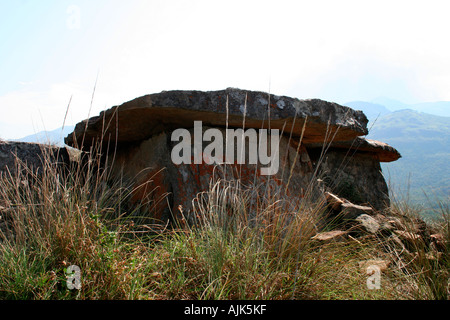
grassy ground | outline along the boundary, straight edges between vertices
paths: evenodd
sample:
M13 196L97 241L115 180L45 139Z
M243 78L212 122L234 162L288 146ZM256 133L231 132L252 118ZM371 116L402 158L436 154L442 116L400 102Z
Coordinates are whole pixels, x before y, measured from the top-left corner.
M367 260L386 259L392 257L383 240L375 237L320 245L310 238L317 232L316 226L320 217L320 206L306 205L295 212L286 212L280 199L264 198L257 210L258 216L250 221L247 206L250 197L235 183L220 181L209 189L207 201L196 207L199 220L195 228L181 223L169 229L159 230L145 224L145 219L137 219L126 205L129 189L122 185L109 182L107 171L98 170L98 162L93 157L85 166L73 168L68 175L60 173L49 160L38 174L21 165L18 175L4 174L0 180L0 204L1 208L0 233L0 299L439 299L448 299L449 261L448 257L449 221L449 207L441 207L443 219L435 227L447 238L447 248L440 262L425 258L424 245L418 239L415 244L418 254L403 265L393 262L381 275L380 289L369 290L366 282L370 276L360 263ZM69 290L67 269L72 265L80 266L81 274L81 289ZM418 213L408 206L394 205L390 211L404 221ZM232 200L233 215L229 215L230 195Z

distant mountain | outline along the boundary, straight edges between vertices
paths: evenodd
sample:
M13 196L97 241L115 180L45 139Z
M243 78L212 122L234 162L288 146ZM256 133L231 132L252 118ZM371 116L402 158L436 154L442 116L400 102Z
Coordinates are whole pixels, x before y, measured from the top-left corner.
M448 117L450 117L450 101L440 101L438 102L429 102L410 105L410 109L411 108L415 110L427 113L437 115Z
M409 105L400 101L393 99L392 99L385 97L379 97L369 101L372 103L379 104L384 106L389 109L393 111L410 108L409 107Z
M75 126L65 126L67 127L57 129L50 131L42 131L35 134L24 137L19 139L15 139L15 141L29 142L40 143L47 143L56 145L60 146L64 146L64 138L70 133L74 131Z
M353 109L363 111L364 113L368 118L370 122L372 122L377 118L385 115L392 112L392 111L387 108L383 105L373 103L364 101L352 101L345 104L345 105Z
M422 112L435 115L446 117L450 117L450 101L425 102L423 103L410 104L404 103L400 101L384 97L380 97L373 100L369 102L372 103L384 106L388 109L394 111L405 109L411 109Z
M402 158L392 163L383 163L382 167L386 178L390 181L391 189L404 197L408 196L412 203L421 204L427 206L435 204L436 199L449 201L450 191L450 117L442 117L407 109L385 114L376 121L369 133L368 138L383 141L393 146L402 154Z

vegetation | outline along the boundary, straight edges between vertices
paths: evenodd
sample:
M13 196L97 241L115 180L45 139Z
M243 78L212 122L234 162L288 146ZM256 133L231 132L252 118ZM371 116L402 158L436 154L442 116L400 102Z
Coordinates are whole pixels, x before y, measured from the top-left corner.
M131 191L126 185L110 181L107 169L101 167L100 158L93 155L66 172L47 159L43 171L35 172L20 163L16 174L8 173L0 177L0 299L307 299L448 299L450 218L448 206L441 205L442 220L435 227L448 240L442 259L428 259L421 239L412 244L417 254L402 264L393 262L381 276L380 290L369 290L367 286L367 270L359 265L363 260L388 259L398 252L381 238L371 237L364 239L320 244L312 238L323 213L321 204L305 203L294 212L286 211L284 200L263 192L255 193L259 186L245 190L238 182L218 181L194 202L198 219L195 227L187 225L184 220L171 227L158 228L136 214L140 208L129 208L126 203ZM81 271L81 289L69 290L67 268L72 265L79 266ZM407 225L417 213L411 206L397 205L390 210Z

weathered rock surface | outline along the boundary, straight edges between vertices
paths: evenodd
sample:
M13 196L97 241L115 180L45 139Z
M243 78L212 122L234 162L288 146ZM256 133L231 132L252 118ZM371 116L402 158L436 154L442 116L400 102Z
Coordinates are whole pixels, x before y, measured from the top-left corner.
M68 166L72 161L76 161L76 155L79 151L72 152L66 148L63 148L33 143L6 141L0 140L0 179L5 179L20 182L20 186L27 186L41 177L46 167L50 167L60 173L69 173ZM12 206L14 205L8 199L0 198L0 232L8 238L13 236L8 226L11 222L13 211Z
M340 209L344 219L355 219L360 216L366 214L367 216L367 213L372 214L374 210L370 207L357 205L354 204L349 202L346 202L342 204Z
M241 179L244 184L262 184L270 181L271 187L284 198L288 198L294 206L303 198L320 199L324 197L316 178L322 179L327 190L347 199L357 205L370 206L379 211L389 205L388 189L381 172L380 161L393 161L400 156L395 149L385 144L360 138L367 133L367 119L363 113L337 104L316 99L304 100L283 96L271 95L261 92L229 88L225 90L204 92L198 91L165 91L144 96L114 107L78 124L73 133L64 139L68 145L87 150L96 143L101 143L102 149L116 152L109 163L115 175L135 182L134 200L147 202L154 212L155 217L164 221L181 211L189 217L192 201L198 193L208 190L211 182L214 178ZM227 128L259 129L264 128L279 129L282 133L279 150L280 170L272 176L264 176L259 173L260 164L233 164L222 166L204 163L175 165L170 156L174 146L171 137L175 129L186 128L192 133L195 121L201 121L204 129L209 127L223 131ZM245 157L252 156L246 150ZM190 157L195 158L194 150Z
M204 126L219 127L225 127L227 123L227 111L228 110L228 127L242 127L245 112L245 128L267 128L280 129L300 137L305 119L308 118L303 139L303 143L318 143L322 144L326 141L347 141L368 133L367 128L368 120L362 111L356 111L350 108L333 103L317 99L304 100L283 96L270 95L263 92L251 91L229 88L225 90L204 92L200 91L166 91L137 98L103 112L98 116L86 120L78 124L73 132L65 140L66 144L73 146L81 146L88 150L94 141L100 140L103 132L105 141L124 143L143 141L163 131L193 127L193 121L202 121Z
M389 267L392 261L384 260L379 259L381 260L368 260L360 261L359 263L359 267L360 267L362 272L366 272L369 267L373 266L377 266L380 270L382 272L386 271Z
M270 185L270 191L273 196L277 194L279 199L290 199L292 210L306 197L311 200L319 200L324 197L319 188L314 182L314 172L306 150L300 148L298 157L297 149L289 141L288 137L282 135L279 145L279 154L280 168L276 174L271 176L261 175L260 170L261 165L243 164L218 165L214 164L174 164L169 156L175 143L170 140L171 131L160 133L138 144L133 144L120 150L115 157L112 166L113 176L122 176L125 181L135 181L136 188L134 192L133 199L137 201L144 199L148 202L155 218L166 222L173 215L179 217L181 207L186 219L191 219L189 210L192 206L192 200L196 198L198 193L209 189L212 184L220 179L229 181L239 179L243 186ZM163 199L168 195L169 203ZM226 129L219 129L224 135ZM190 130L193 138L193 129ZM209 141L202 144L207 145ZM202 129L207 130L207 126Z
M38 171L42 169L46 159L56 164L69 163L72 156L66 148L62 148L39 144L22 142L4 141L0 141L0 174L8 174L8 170L14 176L17 172L17 165L20 163L28 167Z
M332 190L337 196L344 198L355 204L370 206L377 210L382 210L390 205L389 192L387 184L381 169L380 162L370 154L362 153L355 150L334 149L330 148L325 155L321 155L321 149L310 148L306 147L308 151L313 165L318 171L318 175L324 182L328 189Z

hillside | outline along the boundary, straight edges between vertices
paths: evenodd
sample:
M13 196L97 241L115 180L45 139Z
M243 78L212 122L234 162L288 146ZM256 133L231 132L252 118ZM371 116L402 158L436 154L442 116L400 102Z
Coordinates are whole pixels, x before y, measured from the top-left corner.
M407 197L414 203L428 205L436 199L446 199L450 193L450 172L447 167L450 160L450 118L431 115L411 110L401 110L384 115L375 122L368 136L369 138L384 141L396 147L402 153L402 158L395 162L382 164L387 179L390 181L392 191L403 197ZM430 197L429 202L426 196Z
M380 116L382 116L391 113L392 111L387 108L383 105L369 102L361 101L353 101L345 104L347 106L353 109L358 110L362 110L368 118L372 122ZM369 129L371 125L371 123L370 122L369 125Z
M384 106L388 109L392 111L397 111L406 109L410 109L429 114L446 117L450 117L450 101L443 101L425 102L409 104L396 100L384 97L379 97L372 100L370 103Z

